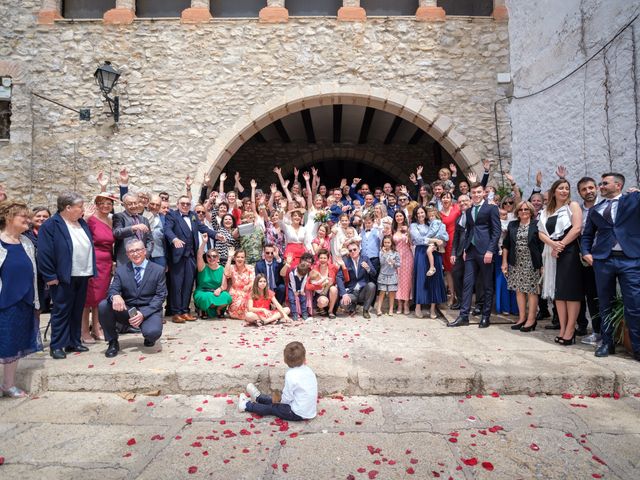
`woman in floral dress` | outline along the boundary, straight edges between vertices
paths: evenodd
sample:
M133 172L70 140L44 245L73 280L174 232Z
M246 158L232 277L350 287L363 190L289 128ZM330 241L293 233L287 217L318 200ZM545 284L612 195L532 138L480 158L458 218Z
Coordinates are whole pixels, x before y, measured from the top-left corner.
M397 251L400 256L401 264L398 273L398 289L396 293L396 298L398 302L397 314L403 313L407 315L410 313L410 302L412 289L413 271L413 255L411 245L411 241L407 219L402 211L397 211L394 215L392 224L393 238Z
M229 255L225 270L225 275L230 286L228 291L232 298L232 302L228 309L229 318L241 320L246 320L247 307L251 294L252 287L255 275L253 266L245 264L246 256L244 250L237 250L229 249ZM231 263L232 258L235 263Z

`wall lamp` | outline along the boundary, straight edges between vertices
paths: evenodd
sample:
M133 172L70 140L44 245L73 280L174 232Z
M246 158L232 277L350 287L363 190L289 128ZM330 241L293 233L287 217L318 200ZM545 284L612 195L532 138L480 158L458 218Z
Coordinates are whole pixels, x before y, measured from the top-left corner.
M111 66L111 62L105 61L102 66L98 67L94 74L95 80L108 104L112 115L116 124L119 120L119 97L115 95L112 99L109 95L116 84L121 74Z

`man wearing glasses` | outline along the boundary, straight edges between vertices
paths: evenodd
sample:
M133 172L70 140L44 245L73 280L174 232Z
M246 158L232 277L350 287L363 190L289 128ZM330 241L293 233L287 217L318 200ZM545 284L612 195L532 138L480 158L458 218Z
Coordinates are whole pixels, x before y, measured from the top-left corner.
M144 347L153 347L162 334L162 307L167 293L165 281L164 268L146 259L146 249L142 241L137 239L127 241L126 248L127 262L117 268L106 298L99 305L99 319L109 346L104 354L108 358L116 357L120 349L116 327L117 323L140 329L144 338Z
M363 304L363 317L369 320L370 316L369 310L375 297L376 285L374 282L377 275L377 271L369 259L360 253L360 247L357 240L353 240L347 243L348 255L343 257L345 268L338 271L336 278L341 305L344 310L351 315L355 314L355 310L358 303ZM348 275L343 272L346 268Z
M204 224L191 209L191 202L187 196L181 196L177 203L177 210L170 210L166 216L164 233L170 249L169 276L170 305L173 323L183 323L187 321L195 321L196 317L190 314L190 301L196 273L196 256L200 242L199 233L207 233L209 238L216 238L216 232Z
M149 255L153 248L153 240L148 219L139 214L140 208L140 204L138 196L134 194L128 193L123 196L124 212L115 213L113 216L113 234L115 238L115 254L117 266L124 265L128 260L125 248L125 241L136 238L142 241Z
M283 262L277 257L277 250L273 244L266 244L263 251L263 259L258 261L255 266L255 274L264 274L267 280L269 290L275 291L276 298L281 305L284 305L286 291L285 280L280 274L281 270L283 266Z

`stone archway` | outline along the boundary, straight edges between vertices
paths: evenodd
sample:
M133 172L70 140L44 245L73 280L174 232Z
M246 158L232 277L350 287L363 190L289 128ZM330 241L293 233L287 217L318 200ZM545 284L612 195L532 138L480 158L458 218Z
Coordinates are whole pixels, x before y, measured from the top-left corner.
M201 179L207 172L212 179L217 178L229 161L242 145L263 128L288 115L313 107L338 104L356 105L378 109L398 116L418 126L432 137L448 152L460 168L466 171L473 171L480 179L483 171L480 158L472 147L468 145L466 139L456 128L452 119L439 113L421 101L403 94L384 88L372 87L365 85L340 85L336 83L326 83L302 88L291 88L285 95L270 100L252 109L250 113L239 118L234 125L221 135L207 153L207 159L200 167L196 178ZM389 168L390 174L393 165L381 165Z

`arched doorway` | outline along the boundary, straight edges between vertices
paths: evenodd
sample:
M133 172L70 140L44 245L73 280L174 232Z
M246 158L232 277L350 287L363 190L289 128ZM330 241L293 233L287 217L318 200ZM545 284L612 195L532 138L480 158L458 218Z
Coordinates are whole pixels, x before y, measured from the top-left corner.
M408 123L432 139L463 172L473 171L480 177L482 173L481 160L464 136L456 128L452 119L435 111L423 102L383 88L372 88L365 85L340 85L332 83L299 88L291 88L284 97L276 98L254 108L248 115L244 115L209 148L206 161L202 164L197 178L201 180L206 172L214 181L242 147L256 141L269 128L273 129L286 141L289 134L281 131L282 122L292 115L315 111L322 107L358 107L366 115L372 111L379 111ZM364 154L357 148L346 148L342 147L332 158L350 159L375 168L397 181L406 177L410 170L387 159L384 155ZM331 159L326 157L327 148L321 148L296 157L288 163L274 160L273 165L281 164L285 173L294 166L298 168Z

